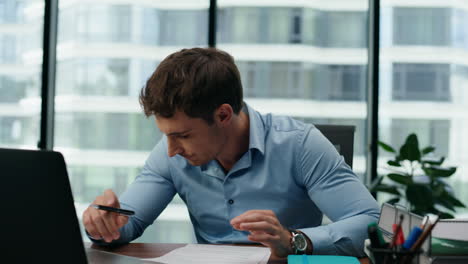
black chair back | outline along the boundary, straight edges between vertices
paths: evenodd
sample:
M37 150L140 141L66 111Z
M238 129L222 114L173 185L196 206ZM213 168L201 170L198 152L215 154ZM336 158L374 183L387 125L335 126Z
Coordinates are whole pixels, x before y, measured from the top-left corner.
M351 125L315 125L316 128L320 130L323 135L335 146L339 153L343 156L346 163L352 168L353 160L354 140L355 126Z

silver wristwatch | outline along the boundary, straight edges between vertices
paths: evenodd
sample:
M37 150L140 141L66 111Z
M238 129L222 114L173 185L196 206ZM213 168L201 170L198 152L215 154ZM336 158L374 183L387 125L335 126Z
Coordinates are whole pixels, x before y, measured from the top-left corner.
M304 254L306 251L308 245L307 244L307 240L305 236L301 233L294 230L290 230L290 231L292 235L291 244L294 254L298 255L299 254Z

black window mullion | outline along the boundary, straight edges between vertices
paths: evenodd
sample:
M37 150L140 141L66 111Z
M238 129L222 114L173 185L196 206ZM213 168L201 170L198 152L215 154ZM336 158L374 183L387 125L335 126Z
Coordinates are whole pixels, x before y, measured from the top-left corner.
M368 74L367 83L367 112L368 116L367 121L367 143L369 149L367 157L367 170L368 176L366 181L369 183L374 180L377 176L378 141L378 129L379 91L379 48L380 44L379 40L380 30L380 0L369 0L368 33L368 69L367 76Z
M58 13L58 0L45 0L43 39L42 73L41 82L41 110L40 133L40 138L38 144L39 149L49 150L53 149L54 129L54 108L55 86L56 56L57 31Z
M215 0L210 0L209 12L208 31L208 46L211 47L216 47L216 27L217 13L216 15L217 9L217 1Z

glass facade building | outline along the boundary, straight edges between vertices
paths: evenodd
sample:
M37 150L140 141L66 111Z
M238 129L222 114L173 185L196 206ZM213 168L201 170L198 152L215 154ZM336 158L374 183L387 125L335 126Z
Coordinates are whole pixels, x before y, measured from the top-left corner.
M209 0L187 1L81 1L59 0L55 116L55 148L65 155L79 214L99 194L110 187L119 195L139 172L148 154L161 137L153 118L145 118L138 103L138 93L152 72L167 55L182 48L207 45ZM241 73L245 100L259 111L293 116L304 121L319 124L351 124L356 126L354 161L354 170L364 180L366 176L366 136L367 31L368 8L366 0L300 1L219 1L217 12L217 46L233 55ZM399 146L410 131L418 133L422 145L434 144L439 154L448 156L447 162L459 168L452 180L458 197L468 204L468 195L460 191L468 186L468 106L468 9L463 1L432 1L428 2L391 0L382 4L381 15L380 92L380 140ZM0 5L0 146L28 148L35 148L38 140L40 111L41 28L44 0L1 0ZM177 196L161 216L138 241L192 242L194 238L185 205ZM381 152L379 166L383 166L387 156Z

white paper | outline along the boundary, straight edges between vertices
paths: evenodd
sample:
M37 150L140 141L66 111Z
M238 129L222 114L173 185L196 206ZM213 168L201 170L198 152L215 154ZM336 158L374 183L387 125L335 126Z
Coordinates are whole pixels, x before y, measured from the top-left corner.
M435 225L433 230L431 236L439 238L459 240L464 241L468 241L468 232L465 231L468 230L468 219L442 219Z
M267 264L270 254L270 249L265 247L239 246L204 245L198 244L189 244L183 247L175 249L163 256L144 260L170 264L186 263L201 264Z

